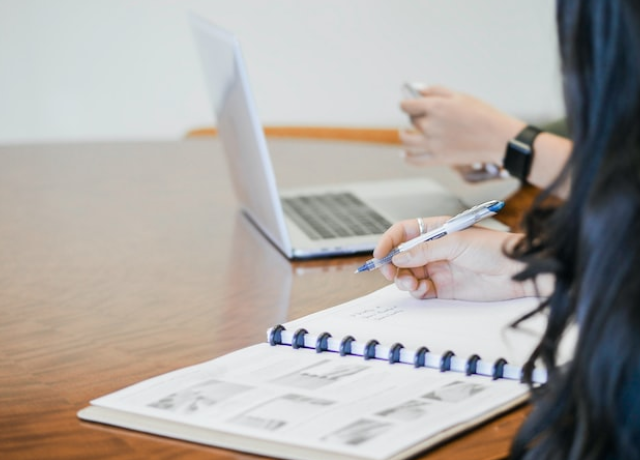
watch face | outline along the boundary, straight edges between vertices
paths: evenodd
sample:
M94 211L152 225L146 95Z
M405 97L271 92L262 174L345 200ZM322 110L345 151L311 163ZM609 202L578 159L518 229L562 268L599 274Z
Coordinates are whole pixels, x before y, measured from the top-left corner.
M504 162L505 169L513 176L523 181L526 180L529 173L532 155L532 149L527 145L516 140L513 140L509 142Z
M533 149L533 143L536 137L542 130L533 126L526 126L516 138L509 141L504 161L504 166L511 175L518 178L523 181L528 177L534 152Z
M509 147L510 149L514 149L518 151L523 154L527 155L531 153L532 149L530 145L527 144L516 139L513 139L509 141Z

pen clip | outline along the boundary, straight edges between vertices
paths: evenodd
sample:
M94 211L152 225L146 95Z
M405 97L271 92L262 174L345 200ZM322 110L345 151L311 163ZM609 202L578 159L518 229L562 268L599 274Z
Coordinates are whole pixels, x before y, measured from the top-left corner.
M456 215L447 221L446 224L451 223L457 220L476 213L480 210L486 210L491 212L495 214L497 212L504 206L503 202L496 200L492 200L476 205Z

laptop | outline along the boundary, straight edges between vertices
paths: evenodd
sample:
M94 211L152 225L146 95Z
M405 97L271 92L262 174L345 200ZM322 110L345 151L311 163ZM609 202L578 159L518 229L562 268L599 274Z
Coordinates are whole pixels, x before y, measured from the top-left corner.
M204 74L217 124L217 129L228 163L236 194L243 212L256 227L289 259L309 259L371 252L382 234L391 224L399 220L432 215L454 215L465 208L457 196L432 179L426 178L332 184L308 189L278 190L265 136L255 106L239 42L233 34L191 13L190 22L202 62Z

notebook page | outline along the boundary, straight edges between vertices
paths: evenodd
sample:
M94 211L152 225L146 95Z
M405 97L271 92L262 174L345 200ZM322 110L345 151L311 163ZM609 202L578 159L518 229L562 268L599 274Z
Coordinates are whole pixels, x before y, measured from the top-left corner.
M295 350L290 347L272 347L263 343L234 352L211 361L156 377L92 401L92 406L79 413L80 418L227 448L290 459L367 459L376 460L406 458L483 420L522 402L528 397L528 386L512 381L492 382L477 376L466 377L453 373L441 373L433 369L389 365L380 361L366 361L353 356L341 357L334 353L318 354L311 350Z
M323 311L283 324L287 331L292 332L304 327L312 337L328 332L336 341L351 334L358 342L365 343L373 339L387 346L399 342L406 348L417 349L425 345L432 353L443 353L450 350L458 356L468 357L477 353L482 359L493 361L501 357L512 364L520 366L525 362L538 342L546 323L546 316L537 315L526 321L515 329L508 327L516 320L534 309L540 301L536 298L526 298L495 302L476 302L436 299L418 300L399 290L392 284L375 292Z

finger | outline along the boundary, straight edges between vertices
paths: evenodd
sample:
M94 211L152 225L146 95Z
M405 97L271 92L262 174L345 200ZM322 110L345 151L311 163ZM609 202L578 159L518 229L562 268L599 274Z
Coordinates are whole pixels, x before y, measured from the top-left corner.
M419 285L419 281L413 276L409 274L399 275L395 277L394 282L399 290L410 292L413 292L418 289Z
M452 98L456 93L448 88L438 85L433 85L421 90L422 98L411 98L402 100L400 104L401 110L411 116L428 116L431 102L438 98Z
M379 259L383 257L387 254L396 246L402 241L404 230L401 228L403 224L401 223L397 223L384 232L373 251L373 257Z
M409 219L393 224L382 236L373 252L373 256L376 258L381 258L385 256L395 247L407 240L418 236L419 232L417 221L414 219ZM427 224L426 219L424 224Z
M423 221L427 232L428 232L442 226L443 224L451 218L451 216L444 215L442 216L423 217Z
M403 242L416 237L421 233L419 224L417 219L411 219L396 223L384 233L373 252L373 257L377 258L381 258L385 256L395 247ZM435 217L422 218L424 231L427 232L439 227L451 217L447 216L439 216ZM390 281L397 277L397 270L395 264L390 264L380 267L381 275Z
M405 99L400 102L400 106L401 110L411 117L427 116L427 109L425 105L426 99L424 98L420 98L418 99Z
M456 93L449 88L439 85L431 85L421 90L421 94L426 97L451 97Z
M428 164L433 160L432 155L429 149L429 140L421 133L413 131L399 131L399 137L403 145L403 149L400 153L401 158L409 163L409 164L418 166Z
M397 271L397 267L391 264L386 264L379 268L380 272L383 276L383 277L389 281L394 281Z
M427 278L428 276L426 269L422 268L414 269L413 270L407 269L402 269L396 268L394 281L396 285L400 290L412 292L419 288L420 283L423 278Z
M437 295L433 281L429 278L420 280L416 289L410 292L411 296L418 299L422 299L433 298L437 297Z
M423 266L436 261L447 260L453 259L456 253L458 244L457 234L453 234L441 239L437 239L422 243L408 251L400 253L393 257L392 262L395 266L410 268Z
M404 147L409 148L420 147L425 148L427 143L425 135L421 132L402 130L401 129L398 133L400 140Z

